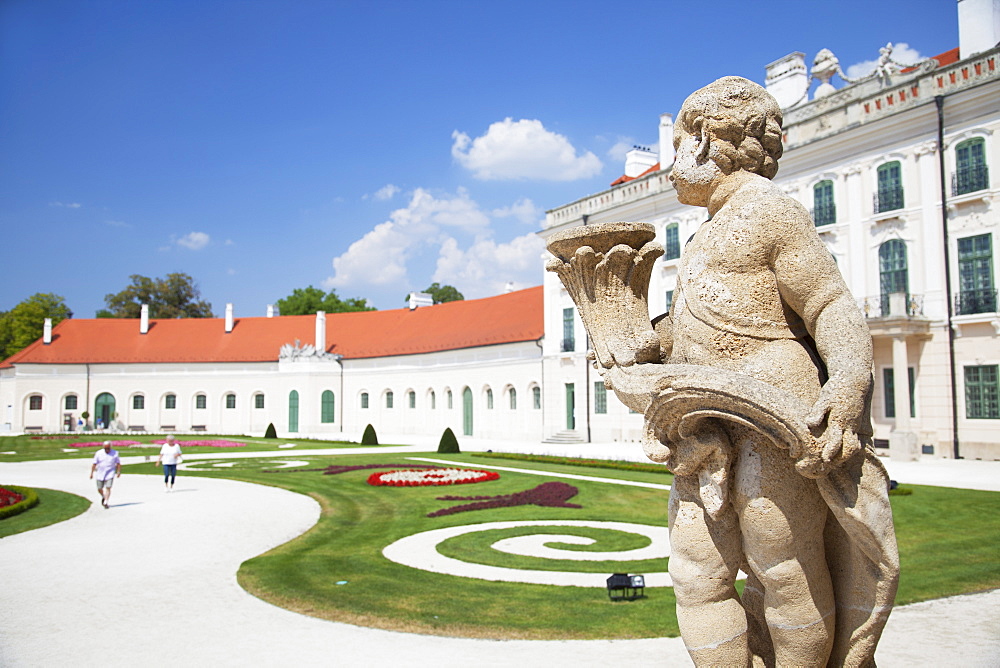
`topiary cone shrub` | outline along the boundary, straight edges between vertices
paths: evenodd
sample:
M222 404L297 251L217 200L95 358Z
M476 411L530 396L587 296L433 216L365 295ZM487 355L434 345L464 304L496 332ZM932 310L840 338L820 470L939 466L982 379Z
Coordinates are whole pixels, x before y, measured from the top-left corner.
M456 437L450 428L446 428L443 433L438 446L437 452L440 454L446 453L453 454L460 453L459 445Z
M362 437L361 444L364 445L377 445L378 443L377 436L373 425L369 424L366 427Z
M277 437L276 430L273 423L269 423L269 424L265 432L264 439L276 439Z

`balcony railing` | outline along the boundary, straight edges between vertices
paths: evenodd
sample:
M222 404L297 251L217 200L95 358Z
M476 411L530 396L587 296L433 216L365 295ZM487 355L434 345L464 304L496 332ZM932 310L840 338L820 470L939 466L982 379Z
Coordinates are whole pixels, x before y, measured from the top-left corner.
M904 192L902 187L888 189L880 189L878 193L873 196L873 202L874 214L900 209L904 207Z
M956 196L989 188L989 180L988 167L984 164L956 170L952 177L952 195Z
M997 311L997 289L978 289L974 290L961 291L955 295L955 311L956 315L966 315L984 313L991 313Z
M916 295L899 293L901 297L901 306L898 313L893 309L891 295L885 294L873 297L867 297L859 301L859 305L866 319L896 316L919 317L923 316L923 295Z
M814 208L810 212L815 224L817 227L836 223L836 208L834 204L830 204L828 205L818 206Z
M562 344L561 349L562 352L571 352L575 351L575 339L568 338L562 340Z

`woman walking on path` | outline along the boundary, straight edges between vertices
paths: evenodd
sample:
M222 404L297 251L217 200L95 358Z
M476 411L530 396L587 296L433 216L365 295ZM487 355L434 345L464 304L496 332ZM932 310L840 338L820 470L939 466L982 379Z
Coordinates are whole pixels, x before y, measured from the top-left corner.
M162 446L156 464L163 466L165 490L167 492L172 491L176 477L177 465L182 459L180 446L175 441L173 435L167 435L166 441Z

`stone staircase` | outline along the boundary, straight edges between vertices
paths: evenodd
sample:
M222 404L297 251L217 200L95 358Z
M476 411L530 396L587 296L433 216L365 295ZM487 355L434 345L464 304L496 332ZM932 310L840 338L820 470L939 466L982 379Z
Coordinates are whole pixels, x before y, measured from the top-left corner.
M586 442L579 432L572 430L563 430L551 436L543 441L545 443L564 444L568 445L573 444L582 444Z

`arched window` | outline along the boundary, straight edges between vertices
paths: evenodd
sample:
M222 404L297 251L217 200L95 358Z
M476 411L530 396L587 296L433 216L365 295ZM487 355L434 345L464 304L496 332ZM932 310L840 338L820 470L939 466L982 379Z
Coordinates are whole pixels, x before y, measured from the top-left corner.
M494 408L493 397L493 393L491 388L487 388L486 393L487 405L487 409L492 410Z
M76 410L78 406L78 399L77 395L67 395L65 398L65 410Z
M668 225L665 229L665 252L663 256L663 260L670 260L680 258L679 229L678 225L675 223Z
M989 188L988 170L985 157L985 140L981 137L975 137L959 143L955 148L956 171L953 177L953 195L959 195Z
M265 408L265 395L262 393L258 393L254 395L254 407L257 409L261 409Z
M892 239L883 243L879 249L879 261L881 312L882 316L889 315L889 295L895 293L908 294L908 277L906 245L904 241L897 239Z
M226 409L236 409L236 395L232 393L225 394L225 405Z
M299 394L295 389L289 392L288 415L288 428L289 432L298 432L299 405Z
M164 408L169 410L170 409L176 409L176 395L172 394L167 394L164 398Z
M391 390L386 392L386 408L392 409L394 404L394 395Z
M196 402L195 409L203 409L207 408L207 396L204 394L198 394L195 398Z
M407 393L408 402L408 406L411 410L415 408L415 391L411 390Z
M334 393L329 390L325 390L321 396L321 423L333 423L335 420L335 400Z
M133 396L132 402L133 406L133 410L144 410L144 395L137 394Z
M509 405L511 410L517 410L517 403L516 390L512 387L509 391Z
M361 409L365 409L369 408L369 396L367 392L363 392L360 397L361 401Z
M813 188L813 214L814 222L817 227L836 223L836 211L833 193L833 180L824 180L815 184Z
M899 161L892 161L879 166L877 170L877 193L875 203L875 212L879 213L904 208L904 195L901 177L901 166Z
M429 396L430 398L430 406L432 410L436 409L436 395L435 393L432 389Z
M453 394L452 392L449 388L447 391L447 408L449 409L453 409Z
M541 409L541 390L539 386L532 387L533 405L533 409Z
M29 410L41 410L43 406L43 397L40 395L31 395L29 398Z

